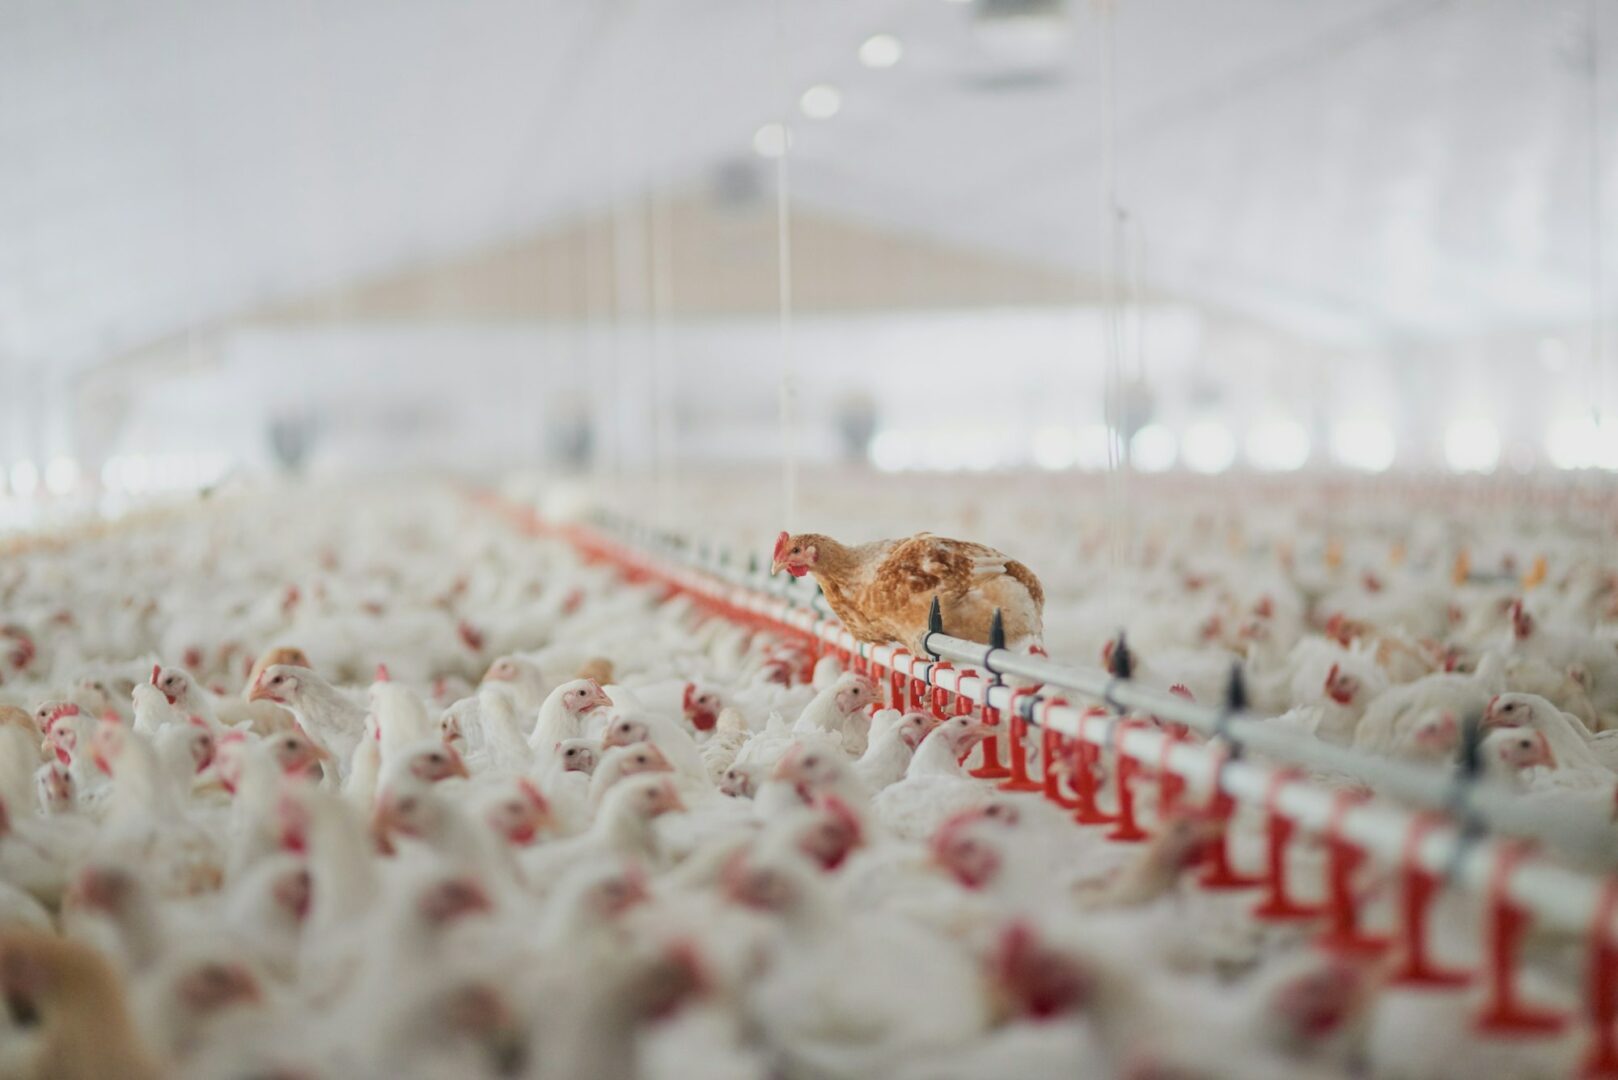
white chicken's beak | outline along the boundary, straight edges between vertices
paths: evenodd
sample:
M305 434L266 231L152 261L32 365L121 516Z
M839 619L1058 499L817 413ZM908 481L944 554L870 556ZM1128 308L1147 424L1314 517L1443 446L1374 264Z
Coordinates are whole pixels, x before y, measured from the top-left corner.
M371 822L371 835L378 852L389 856L395 853L395 847L392 841L395 833L403 832L400 821L391 799L383 798L376 807Z
M797 747L793 747L779 760L771 773L771 779L797 781L799 770L798 764L802 756L801 749Z
M615 703L598 684L591 687L584 705L580 711L585 712L597 707L610 707Z
M995 729L984 723L978 722L964 730L957 743L957 749L959 753L964 754L976 746L978 742L992 735Z

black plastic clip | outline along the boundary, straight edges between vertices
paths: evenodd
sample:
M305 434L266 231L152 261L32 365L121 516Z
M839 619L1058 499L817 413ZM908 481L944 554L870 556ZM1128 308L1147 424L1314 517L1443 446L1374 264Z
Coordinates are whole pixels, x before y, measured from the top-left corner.
M985 672L993 675L995 685L1003 685L1003 674L994 669L991 662L992 655L997 650L1005 650L1006 642L1002 610L996 607L993 613L989 634L989 642L981 665Z
M1239 662L1234 662L1227 683L1223 708L1216 716L1214 724L1214 735L1226 743L1229 749L1226 761L1235 760L1241 756L1243 748L1241 742L1232 735L1229 726L1237 714L1245 711L1249 705L1243 669Z
M1461 739L1456 752L1456 773L1450 789L1444 800L1444 810L1457 822L1457 840L1443 874L1446 883L1453 880L1472 845L1487 835L1487 826L1472 804L1472 797L1483 772L1482 743L1485 732L1480 718L1475 712L1462 720Z
M927 629L922 640L923 649L933 662L937 663L942 657L931 647L930 640L933 634L943 635L944 631L942 620L940 598L936 593L932 599L929 611Z
M1126 709L1113 697L1117 683L1129 680L1133 673L1133 657L1128 647L1125 632L1120 630L1109 659L1109 672L1112 677L1109 681L1102 695L1102 699L1114 716L1123 713Z

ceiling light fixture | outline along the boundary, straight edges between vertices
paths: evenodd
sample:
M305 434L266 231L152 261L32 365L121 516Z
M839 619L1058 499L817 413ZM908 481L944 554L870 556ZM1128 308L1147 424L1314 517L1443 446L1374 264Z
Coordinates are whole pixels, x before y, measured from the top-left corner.
M817 84L804 91L800 98L799 106L803 114L810 119L821 120L829 119L835 116L841 108L842 94L836 87L826 84Z
M903 56L903 48L900 40L890 34L880 33L871 36L862 43L858 53L860 61L865 67L873 69L886 69L895 66Z

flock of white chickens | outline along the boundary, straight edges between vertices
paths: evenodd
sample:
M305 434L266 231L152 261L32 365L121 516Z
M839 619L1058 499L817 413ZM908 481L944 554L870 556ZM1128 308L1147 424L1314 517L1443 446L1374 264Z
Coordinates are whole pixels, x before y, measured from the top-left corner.
M1194 869L1217 833L1197 814L1157 820L1146 843L1114 844L1034 794L1007 793L966 773L989 730L975 717L887 711L875 685L790 639L713 617L652 583L631 584L558 540L530 537L453 490L281 493L286 515L266 517L262 502L223 503L23 547L0 564L0 1077L956 1078L1027 1077L1552 1077L1574 1074L1590 1034L1576 1021L1547 1037L1483 1038L1473 1025L1479 990L1397 986L1385 961L1343 959L1310 945L1316 925L1253 919L1253 893L1199 890ZM1243 662L1255 707L1327 741L1448 767L1468 715L1482 719L1489 779L1595 820L1610 821L1618 779L1618 576L1598 545L1568 546L1547 570L1526 549L1479 568L1383 550L1375 566L1333 545L1318 553L1215 543L1190 527L1110 568L1134 592L1127 616L1139 679L1217 701L1233 659ZM1087 599L1049 536L1022 555L1056 585L1046 619L1057 658L1092 661L1117 623L1116 599ZM1578 1015L1587 943L1540 934L1524 950L1522 987L1537 1002ZM1476 903L1449 896L1435 917L1448 962L1478 966ZM1366 910L1389 904L1387 875L1366 874ZM1252 853L1259 819L1238 816L1234 850Z

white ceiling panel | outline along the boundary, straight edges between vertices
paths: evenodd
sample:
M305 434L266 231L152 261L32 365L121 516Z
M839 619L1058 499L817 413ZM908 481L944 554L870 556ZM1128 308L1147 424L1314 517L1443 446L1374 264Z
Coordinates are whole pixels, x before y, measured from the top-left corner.
M754 130L819 80L843 90L843 110L828 122L799 121L790 167L794 197L844 215L1094 272L1111 266L1102 226L1103 34L1096 4L1072 0L1051 44L1013 55L971 4L921 0L351 0L338 4L184 0L8 0L0 11L0 361L88 363L230 313L509 238L607 204L613 197L688 180L749 152ZM1385 343L1584 321L1592 307L1593 176L1604 176L1606 250L1618 251L1618 11L1598 0L1114 0L1117 199L1129 214L1122 245L1146 286L1247 311L1322 340ZM855 50L874 31L897 34L906 53L891 70L862 69ZM1590 13L1601 14L1599 98L1591 84Z

